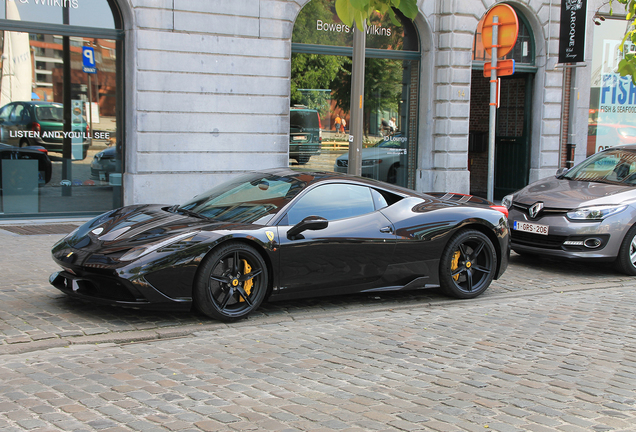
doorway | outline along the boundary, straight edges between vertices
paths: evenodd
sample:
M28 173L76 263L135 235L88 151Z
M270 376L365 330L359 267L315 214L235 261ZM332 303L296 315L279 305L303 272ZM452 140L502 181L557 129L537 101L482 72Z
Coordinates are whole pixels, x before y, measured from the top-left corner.
M536 70L534 37L524 16L515 8L519 21L519 34L514 47L503 59L515 59L515 73L510 76L504 76L500 78L499 106L496 112L493 199L498 200L528 184L530 168L532 108L532 92ZM470 193L482 197L488 197L488 186L490 86L490 77L484 77L483 71L485 62L490 62L490 57L484 48L481 39L482 20L478 26L474 43L471 88L468 165L470 173Z

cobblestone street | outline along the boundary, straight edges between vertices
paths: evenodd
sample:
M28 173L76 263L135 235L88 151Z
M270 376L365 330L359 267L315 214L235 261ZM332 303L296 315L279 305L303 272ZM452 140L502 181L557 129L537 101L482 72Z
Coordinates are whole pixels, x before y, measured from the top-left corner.
M1 255L4 276L0 286L0 376L0 430L7 431L380 431L631 431L636 430L636 365L634 281L605 266L523 259L514 253L507 273L481 297L467 301L452 300L434 291L349 296L267 304L247 320L230 325L217 323L195 313L165 314L98 307L71 300L48 285L48 274L56 269L50 258L48 249L61 235L19 236L0 229Z

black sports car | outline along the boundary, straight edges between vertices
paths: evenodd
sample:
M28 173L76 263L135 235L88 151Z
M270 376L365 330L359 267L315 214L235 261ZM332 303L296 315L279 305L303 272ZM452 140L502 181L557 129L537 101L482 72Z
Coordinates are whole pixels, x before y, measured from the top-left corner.
M373 180L326 172L299 172L283 168L241 175L181 205L133 205L108 212L83 225L56 244L52 251L53 258L64 270L51 275L50 281L57 288L74 297L125 307L188 311L192 305L208 316L227 322L245 317L264 301L349 293L437 287L458 298L473 298L484 292L493 280L502 275L507 266L510 252L508 224L504 209L491 208L489 202L467 196L446 195L439 198Z

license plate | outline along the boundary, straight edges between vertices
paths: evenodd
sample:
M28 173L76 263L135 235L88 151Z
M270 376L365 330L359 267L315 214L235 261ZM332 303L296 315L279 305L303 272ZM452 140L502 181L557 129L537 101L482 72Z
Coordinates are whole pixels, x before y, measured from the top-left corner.
M525 222L514 221L513 229L519 231L544 235L548 235L548 231L549 227L548 225L537 224L533 223Z
M307 136L302 136L303 135L299 136L293 136L293 140L296 141L305 141L307 140Z

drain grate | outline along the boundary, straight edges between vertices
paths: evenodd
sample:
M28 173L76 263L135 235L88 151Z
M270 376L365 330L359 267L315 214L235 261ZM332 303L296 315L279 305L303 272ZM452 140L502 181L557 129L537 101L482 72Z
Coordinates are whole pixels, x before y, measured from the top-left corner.
M79 225L67 224L50 224L42 225L35 224L31 225L7 226L0 225L0 230L5 230L15 234L24 235L60 234L67 234L73 231Z

